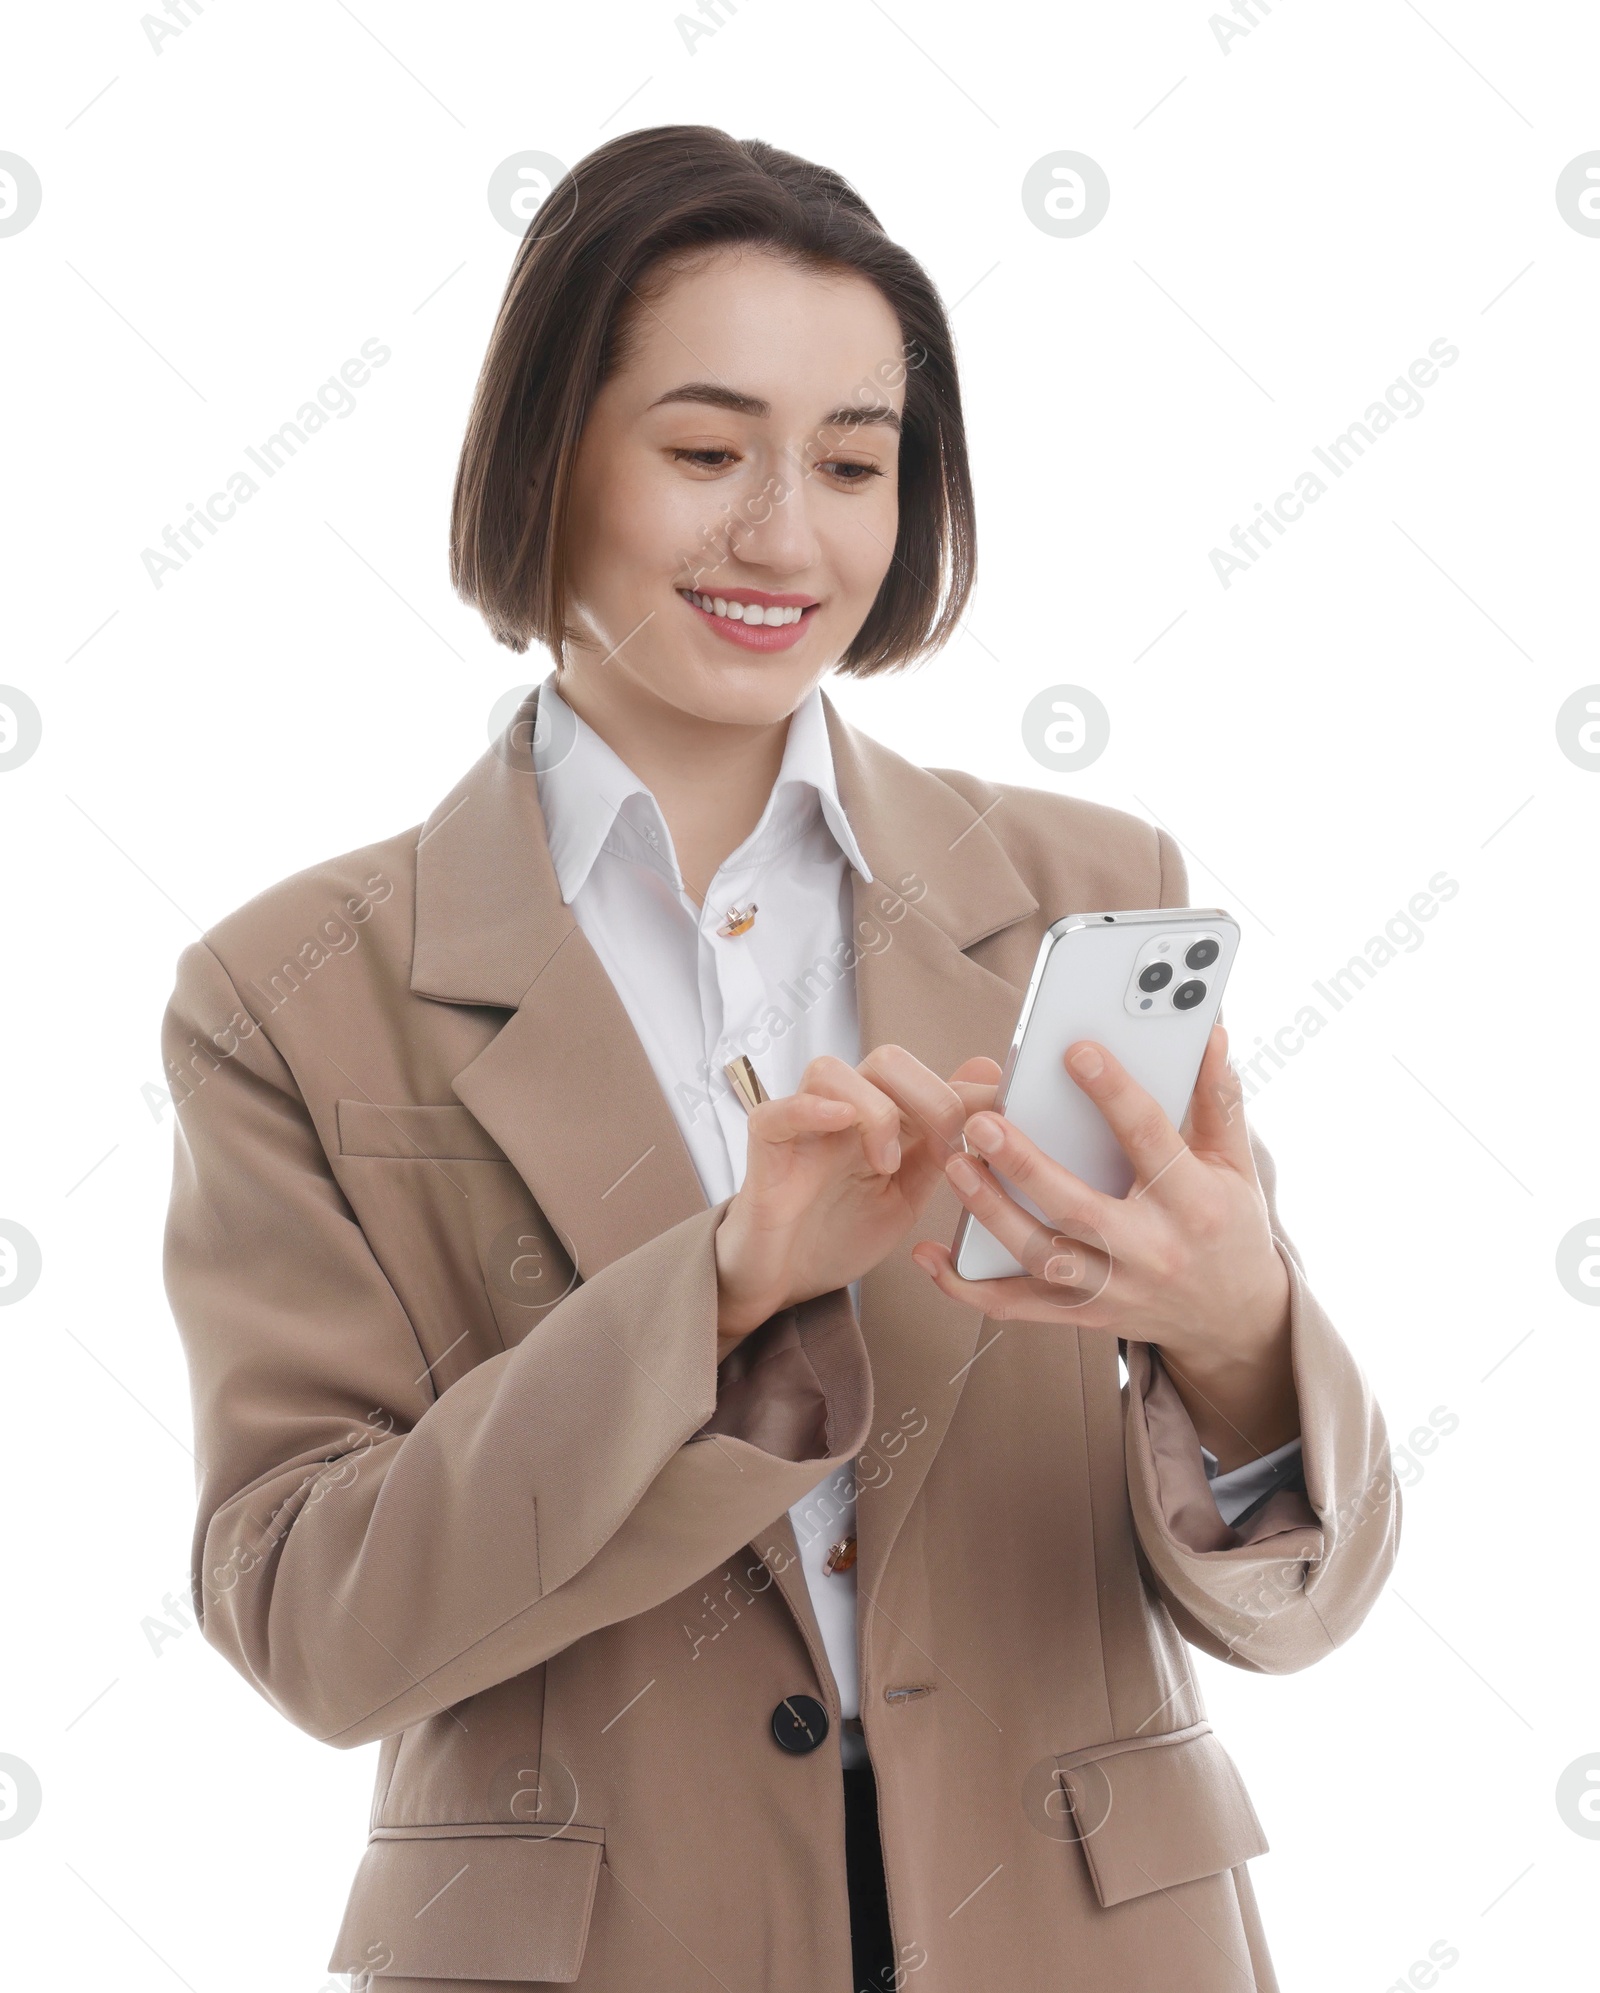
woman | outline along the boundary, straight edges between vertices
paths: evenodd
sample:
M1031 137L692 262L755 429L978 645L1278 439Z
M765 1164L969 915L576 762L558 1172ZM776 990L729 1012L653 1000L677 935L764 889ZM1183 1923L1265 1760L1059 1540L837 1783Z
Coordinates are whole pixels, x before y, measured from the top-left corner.
M923 1987L1224 1991L1275 1986L1245 1863L1267 1845L1236 1772L1207 1723L1182 1642L1265 1673L1307 1666L1356 1629L1392 1565L1399 1520L1381 1417L1277 1223L1270 1159L1248 1134L1219 1026L1182 1132L1096 1047L1062 1047L1137 1168L1127 1200L1093 1194L988 1109L1042 931L1070 910L1186 904L1185 871L1171 838L1114 809L911 766L840 720L820 681L899 668L950 634L972 585L973 515L951 338L932 284L837 175L762 144L678 126L628 135L588 157L548 199L521 246L479 383L454 494L453 579L509 648L547 643L558 667L423 826L292 877L220 922L182 957L164 1039L180 1115L167 1279L192 1374L202 1472L193 1582L207 1637L294 1723L337 1746L382 1742L370 1840L329 1965L401 1990ZM1015 1247L1028 1274L969 1286L945 1246L963 1205ZM1027 1184L1050 1230L1008 1200L991 1170Z

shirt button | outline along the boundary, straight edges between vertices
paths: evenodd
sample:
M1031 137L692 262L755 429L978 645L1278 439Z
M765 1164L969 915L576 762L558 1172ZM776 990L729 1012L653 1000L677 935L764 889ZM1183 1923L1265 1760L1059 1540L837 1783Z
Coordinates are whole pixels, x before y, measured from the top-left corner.
M829 1726L826 1710L816 1699L804 1694L796 1694L785 1698L773 1711L771 1721L772 1732L780 1747L791 1754L805 1754L817 1748L827 1737Z

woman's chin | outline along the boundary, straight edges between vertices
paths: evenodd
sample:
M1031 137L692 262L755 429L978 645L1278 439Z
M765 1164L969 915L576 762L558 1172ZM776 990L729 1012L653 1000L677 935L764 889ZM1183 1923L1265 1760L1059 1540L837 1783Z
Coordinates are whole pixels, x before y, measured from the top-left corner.
M753 654L724 661L695 659L688 671L676 676L673 687L660 686L660 694L670 702L707 720L733 725L758 726L774 724L788 717L827 671L810 659L801 660L785 653Z

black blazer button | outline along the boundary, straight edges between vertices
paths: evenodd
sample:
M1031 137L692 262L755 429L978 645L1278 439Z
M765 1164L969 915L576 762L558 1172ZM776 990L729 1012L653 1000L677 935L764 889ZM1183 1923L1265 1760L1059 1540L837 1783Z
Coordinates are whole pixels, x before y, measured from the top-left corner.
M826 1710L816 1699L804 1694L796 1694L785 1698L772 1712L771 1726L775 1740L785 1751L795 1754L807 1753L818 1747L827 1737L829 1726Z

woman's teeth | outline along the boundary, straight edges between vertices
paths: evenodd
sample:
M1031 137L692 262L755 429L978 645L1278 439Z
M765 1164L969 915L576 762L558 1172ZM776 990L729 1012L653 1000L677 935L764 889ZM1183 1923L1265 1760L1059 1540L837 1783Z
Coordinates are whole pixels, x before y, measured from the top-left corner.
M778 626L799 621L804 612L802 606L780 607L765 607L754 603L746 604L734 599L709 596L685 589L684 595L696 606L719 617L752 625Z

